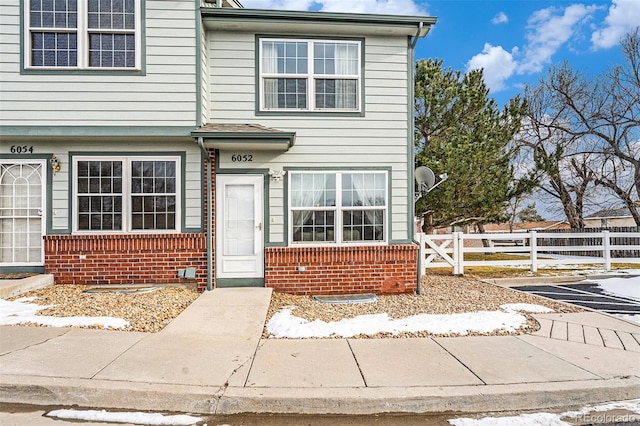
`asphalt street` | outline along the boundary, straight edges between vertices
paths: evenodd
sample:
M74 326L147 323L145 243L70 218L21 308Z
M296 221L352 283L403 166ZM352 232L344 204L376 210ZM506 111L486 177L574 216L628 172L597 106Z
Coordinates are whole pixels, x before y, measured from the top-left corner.
M512 287L514 289L542 296L556 300L569 303L611 314L640 315L640 302L635 300L616 295L611 295L607 294L595 283L590 282L588 283L577 283L550 285L527 285Z

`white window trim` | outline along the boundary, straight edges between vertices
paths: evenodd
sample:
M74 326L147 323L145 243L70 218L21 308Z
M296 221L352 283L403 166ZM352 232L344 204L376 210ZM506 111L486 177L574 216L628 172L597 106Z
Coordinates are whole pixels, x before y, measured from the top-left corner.
M181 232L182 207L181 203L182 185L181 158L178 156L140 156L136 155L126 156L86 156L74 156L73 160L72 193L72 208L71 212L72 216L73 234L129 234L133 233L138 234L172 234ZM123 161L123 188L122 195L123 199L122 204L122 230L80 230L78 227L78 191L77 174L79 161ZM175 195L176 199L175 216L175 229L153 229L147 230L131 228L131 161L175 161L176 165L176 188Z
M388 181L388 171L384 170L325 170L320 169L304 171L296 170L291 170L287 173L289 180L292 174L316 174L320 173L336 175L336 199L335 206L307 207L292 207L291 202L292 198L291 193L292 189L292 185L288 184L288 204L287 208L288 226L288 245L298 247L355 246L373 246L388 245L389 214L390 204L390 189ZM356 174L359 173L375 173L384 174L385 180L385 199L386 203L384 209L372 206L342 206L342 174ZM334 227L335 242L297 242L293 240L293 210L334 211L335 222ZM383 239L379 241L362 240L354 241L342 241L343 233L342 212L350 210L369 210L383 210L384 219L383 230ZM342 230L336 233L335 229Z
M134 0L135 4L135 30L109 29L104 32L110 33L129 33L133 32L135 35L135 46L136 52L135 67L89 67L89 34L92 32L100 32L100 29L88 29L88 0L78 0L77 21L77 28L32 28L30 25L30 13L29 0L24 0L24 41L23 59L24 69L37 70L72 70L137 71L141 70L142 58L141 50L142 46L141 27L142 29L141 14L141 6L142 0ZM78 62L77 66L71 66L67 67L59 66L35 66L31 65L32 50L31 39L31 32L47 32L60 33L64 32L77 34L77 56Z
M279 38L263 37L259 39L259 53L258 57L259 71L259 92L258 90L260 112L347 112L352 113L361 112L362 108L362 44L361 40L317 39ZM313 42L331 43L356 44L358 53L358 75L337 75L323 74L315 75L314 69ZM270 74L263 73L263 42L303 42L307 43L307 63L308 61L307 73L301 74L274 73ZM307 108L266 108L264 92L265 88L264 80L267 78L285 78L300 79L305 78L307 81ZM347 79L356 81L356 87L357 95L356 102L357 108L353 109L345 108L316 108L315 103L315 86L314 81L316 78L339 79Z

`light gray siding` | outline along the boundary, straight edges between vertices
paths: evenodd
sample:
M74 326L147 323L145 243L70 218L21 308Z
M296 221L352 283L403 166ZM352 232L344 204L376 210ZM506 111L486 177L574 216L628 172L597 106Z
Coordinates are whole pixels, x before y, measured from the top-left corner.
M0 68L2 84L2 101L0 105L0 124L7 126L110 126L194 126L196 119L196 89L195 12L196 2L192 0L143 0L146 36L142 41L142 53L145 72L141 75L117 72L93 74L89 71L77 72L61 72L21 73L20 47L21 43L20 0L4 0L0 6Z
M235 32L210 32L208 41L209 45L211 108L210 121L216 123L256 123L286 131L296 132L296 144L286 153L254 153L252 163L233 163L230 159L232 152L221 152L218 162L220 170L242 168L254 169L315 168L389 168L391 179L390 201L391 205L391 230L388 239L405 241L412 237L409 233L409 191L414 192L408 183L408 89L408 54L406 38L367 37L365 41L364 74L364 116L333 116L320 114L290 115L256 115L256 43L254 34ZM286 220L284 183L271 180L269 184L270 243L284 243L284 228Z
M20 144L33 146L34 154L55 154L60 161L61 171L53 176L50 211L53 232L69 232L71 213L69 199L72 186L70 171L70 152L93 153L97 156L129 152L160 153L166 152L185 153L182 213L186 229L202 229L202 196L201 153L194 141L189 138L187 129L195 128L197 113L196 55L196 2L192 0L143 0L142 72L43 71L22 70L21 39L24 30L20 24L21 0L5 0L0 5L0 78L1 84L0 125L10 128L14 126L23 129ZM95 134L96 138L65 137L66 127L75 129L92 128L86 134ZM176 129L171 136L183 136L182 142L162 138L163 134L161 129ZM144 138L135 139L127 132L128 125L150 130L136 132ZM26 137L32 127L39 137ZM153 134L160 136L154 140Z

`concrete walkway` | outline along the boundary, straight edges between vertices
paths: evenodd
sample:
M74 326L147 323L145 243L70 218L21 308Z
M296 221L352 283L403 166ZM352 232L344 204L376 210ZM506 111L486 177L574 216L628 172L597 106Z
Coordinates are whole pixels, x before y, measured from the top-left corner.
M0 326L0 402L64 406L186 412L202 414L267 413L325 413L356 414L394 412L427 413L544 409L640 398L640 326L595 312L536 315L543 328L532 335L409 339L260 339L272 290L263 288L216 289L205 293L160 333L152 334L98 330Z

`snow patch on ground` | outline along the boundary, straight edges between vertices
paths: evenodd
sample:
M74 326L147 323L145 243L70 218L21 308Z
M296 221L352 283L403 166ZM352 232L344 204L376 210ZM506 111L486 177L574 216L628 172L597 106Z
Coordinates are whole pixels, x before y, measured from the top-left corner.
M64 409L48 412L46 416L62 419L98 422L128 423L146 425L157 425L182 426L193 425L203 420L202 418L185 415L167 415L156 413L126 412L108 412L104 410L77 410Z
M580 419L589 420L589 416L593 413L597 413L606 412L614 410L623 410L640 415L640 399L634 400L622 401L599 405L588 406L576 411L570 411L559 414L545 413L540 413L524 414L516 416L498 417L487 417L479 419L464 418L450 419L447 421L454 426L570 426L574 423L569 423L562 420L562 418Z
M456 334L465 335L473 332L488 333L500 330L508 332L513 332L526 323L527 318L517 311L544 312L551 312L548 308L539 305L519 304L507 304L502 307L503 311L483 311L452 314L421 314L399 319L390 318L387 314L363 315L353 318L343 319L339 321L327 322L320 320L310 321L293 315L292 308L284 308L273 316L266 325L271 338L307 338L340 337L346 338L358 335L373 335L384 332L396 335L403 332L417 332L426 331L436 334Z
M502 417L498 418L492 417L488 417L480 419L462 418L448 420L449 423L454 426L570 426L570 424L561 420L559 416L555 414L545 413L537 413L533 414L523 414L518 416Z
M52 307L38 305L32 302L35 298L21 298L14 301L8 301L0 298L0 325L16 325L30 323L46 326L57 327L80 326L91 326L98 325L107 328L121 329L125 328L129 323L125 320L120 318L104 317L57 317L36 315L37 311Z
M640 302L640 270L624 270L624 274L615 276L610 278L600 278L587 282L592 282L598 285L602 292L611 296L617 296L638 301ZM640 314L614 314L617 316L624 319L638 323L640 323Z
M601 288L604 293L614 296L618 296L640 301L640 270L639 275L634 277L617 277L597 280L598 287Z

